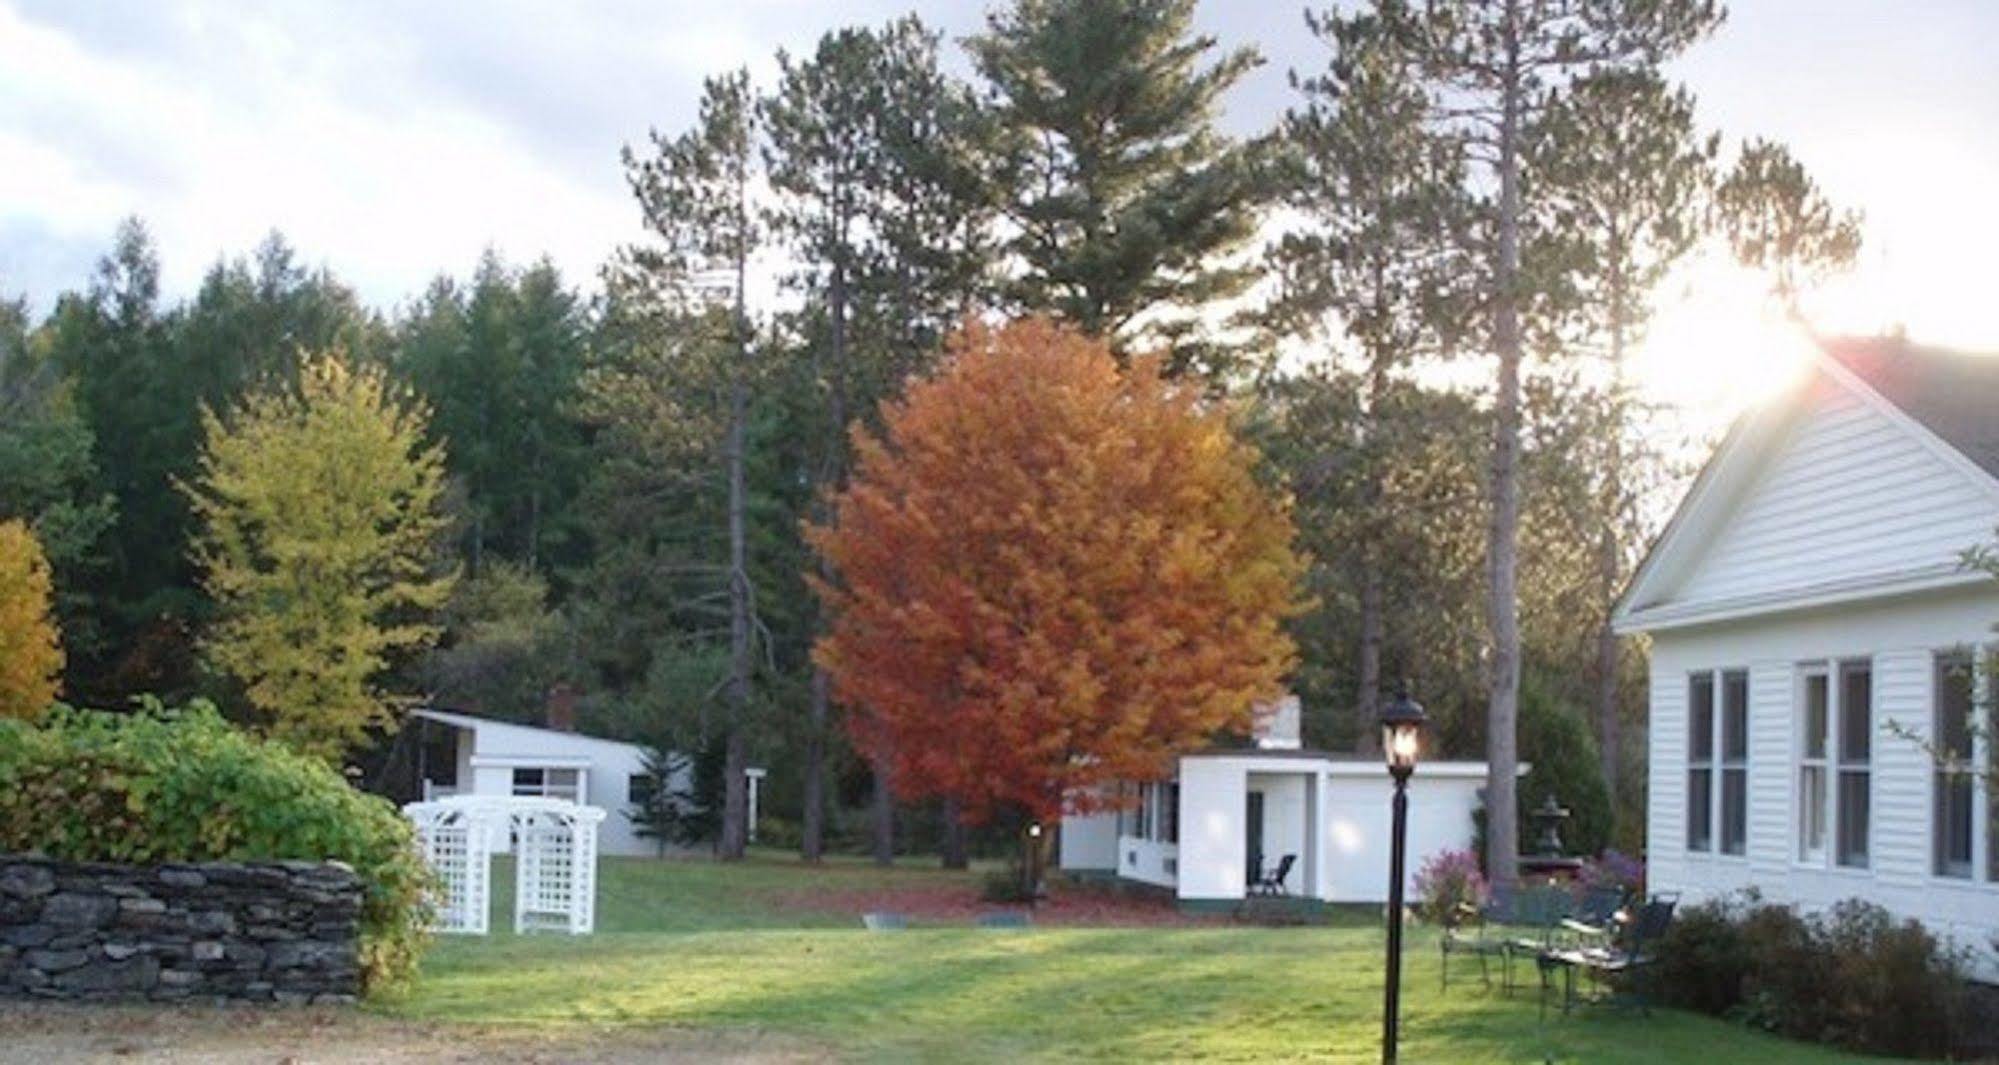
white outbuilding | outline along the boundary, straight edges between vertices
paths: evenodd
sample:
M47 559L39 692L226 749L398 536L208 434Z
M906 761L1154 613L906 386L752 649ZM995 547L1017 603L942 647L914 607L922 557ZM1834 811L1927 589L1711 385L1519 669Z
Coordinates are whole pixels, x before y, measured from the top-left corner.
M1111 877L1171 890L1185 911L1232 910L1257 889L1318 903L1382 903L1388 895L1392 782L1380 757L1303 749L1298 741L1296 699L1287 699L1268 716L1253 747L1208 749L1182 755L1170 780L1123 784L1119 810L1063 818L1058 844L1060 868L1075 875ZM1427 858L1443 850L1470 848L1488 767L1482 761L1424 761L1409 784L1408 871L1410 881Z
M568 727L547 727L505 722L444 709L426 708L411 711L416 720L421 800L430 801L456 795L563 799L606 811L598 833L599 852L612 855L655 855L661 850L657 841L640 835L630 813L653 783L645 767L644 746L579 733ZM755 840L763 768L746 770L750 839ZM671 786L676 792L687 788L690 770L683 765ZM555 726L568 726L568 714L551 715ZM503 853L508 844L501 839L494 848Z

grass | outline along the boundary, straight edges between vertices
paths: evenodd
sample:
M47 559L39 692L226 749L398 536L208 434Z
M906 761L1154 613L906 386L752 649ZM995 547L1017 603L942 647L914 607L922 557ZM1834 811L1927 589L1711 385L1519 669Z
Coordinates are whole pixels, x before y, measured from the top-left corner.
M782 1034L850 1060L1379 1060L1382 934L1371 927L1258 928L1233 926L985 931L964 927L921 927L890 935L865 932L853 916L802 909L795 904L805 891L954 886L976 891L972 876L918 867L882 871L847 861L809 869L771 854L731 867L703 861L604 860L600 874L599 935L449 938L434 950L415 989L373 1008L414 1019L516 1023L541 1027L643 1026ZM1486 992L1473 977L1440 993L1434 935L1418 930L1408 942L1402 1026L1405 1062L1756 1062L1760 1065L1812 1065L1863 1060L1755 1033L1715 1019L1661 1010L1648 1017L1604 1010L1539 1021L1532 992ZM496 898L494 928L511 928L511 899Z

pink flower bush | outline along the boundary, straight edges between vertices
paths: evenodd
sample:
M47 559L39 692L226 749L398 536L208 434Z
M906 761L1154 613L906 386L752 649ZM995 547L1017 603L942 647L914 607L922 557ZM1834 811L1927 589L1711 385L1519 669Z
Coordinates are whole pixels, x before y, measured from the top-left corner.
M1427 921L1442 925L1452 925L1463 919L1466 910L1475 910L1485 905L1490 894L1476 854L1469 849L1439 851L1424 862L1414 881L1417 915Z
M1645 890L1645 865L1642 859L1613 849L1606 849L1598 858L1585 861L1577 876L1576 885L1579 893L1601 888L1616 888L1622 890L1628 899L1643 900Z

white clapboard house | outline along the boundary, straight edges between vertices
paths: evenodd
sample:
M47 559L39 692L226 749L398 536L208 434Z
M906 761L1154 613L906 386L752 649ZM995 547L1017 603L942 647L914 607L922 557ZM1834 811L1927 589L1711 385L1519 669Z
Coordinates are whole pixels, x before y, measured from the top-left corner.
M1615 615L1618 631L1651 637L1648 859L1651 887L1697 899L1754 887L1766 898L1816 909L1855 896L1917 919L1980 954L1984 975L1999 974L1988 945L1999 935L1999 826L1979 774L1948 771L1932 754L1952 748L1973 765L1993 763L1976 726L1990 695L1968 656L1992 645L1999 616L1999 582L1962 564L1964 550L1991 541L1999 521L1999 359L1920 348L1897 338L1822 342L1807 375L1790 391L1744 416L1727 436L1642 564Z
M424 801L465 794L563 799L603 809L606 815L598 829L598 852L613 855L658 855L658 841L640 835L630 812L652 784L644 769L645 749L639 745L577 733L566 699L552 699L547 726L512 723L439 708L414 709L412 726L418 730L419 774ZM763 768L750 768L746 774L750 838L754 841ZM672 788L677 791L686 789L688 770L682 766ZM494 841L495 850L506 851L505 841Z
M1114 878L1170 890L1185 911L1225 911L1238 907L1260 879L1271 892L1311 903L1377 903L1387 900L1391 781L1381 757L1303 749L1299 739L1299 703L1290 697L1262 715L1251 747L1202 749L1179 757L1171 779L1122 784L1120 809L1063 818L1058 843L1060 867L1075 876ZM1411 781L1407 880L1432 853L1472 846L1475 810L1488 772L1484 762L1424 761ZM1267 884L1282 870L1282 883Z

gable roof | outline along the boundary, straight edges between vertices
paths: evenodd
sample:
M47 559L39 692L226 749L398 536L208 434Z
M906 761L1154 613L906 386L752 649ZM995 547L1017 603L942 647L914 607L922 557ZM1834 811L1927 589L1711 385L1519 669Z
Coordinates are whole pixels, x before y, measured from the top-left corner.
M1949 573L1924 573L1909 581L1875 581L1833 585L1774 596L1772 601L1670 609L1659 601L1697 551L1714 538L1812 393L1812 379L1827 379L1891 421L1999 504L1999 358L1915 345L1900 337L1813 339L1816 371L1787 393L1742 414L1730 428L1633 575L1614 612L1614 626L1623 633L1783 609L1967 582L1974 576L1952 567Z
M1999 356L1971 354L1912 344L1904 338L1841 338L1821 344L1825 356L1847 369L1882 397L1992 477L1999 478Z

